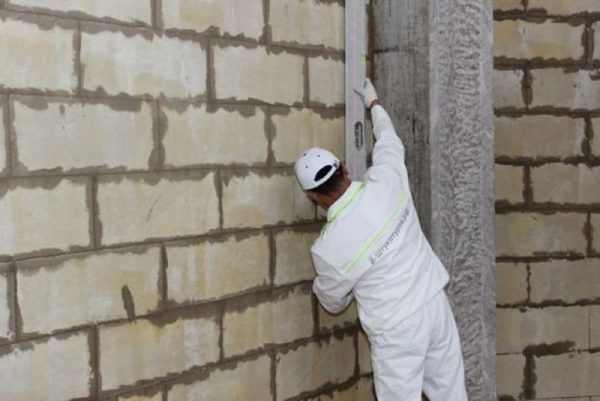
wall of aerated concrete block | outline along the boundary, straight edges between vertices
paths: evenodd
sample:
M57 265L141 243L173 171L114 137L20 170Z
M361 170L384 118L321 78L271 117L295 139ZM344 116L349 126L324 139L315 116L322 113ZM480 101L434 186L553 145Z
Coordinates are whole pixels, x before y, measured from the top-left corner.
M0 398L4 400L239 400L372 400L368 344L358 328L355 308L335 318L320 310L309 286L314 272L307 249L319 231L321 218L299 190L293 175L293 162L302 149L316 144L343 154L343 1L171 0L92 1L0 0Z
M497 286L498 392L503 400L521 399L600 400L600 244L600 30L600 2L588 0L495 0L495 26L496 196Z

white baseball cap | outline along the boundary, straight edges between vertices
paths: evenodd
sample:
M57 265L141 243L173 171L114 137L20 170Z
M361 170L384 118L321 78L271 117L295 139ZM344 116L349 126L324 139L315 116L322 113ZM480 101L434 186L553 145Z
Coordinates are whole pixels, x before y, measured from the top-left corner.
M336 158L334 154L325 149L315 147L307 150L300 156L295 165L295 172L298 180L301 186L304 190L314 189L327 181L334 173L340 165L340 161ZM332 167L322 176L318 174L322 169L329 166Z

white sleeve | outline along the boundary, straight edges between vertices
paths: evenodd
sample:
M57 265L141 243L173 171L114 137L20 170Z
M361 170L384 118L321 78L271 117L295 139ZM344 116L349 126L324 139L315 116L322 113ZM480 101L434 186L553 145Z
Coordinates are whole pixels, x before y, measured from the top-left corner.
M393 126L393 124L388 114L382 106L378 105L374 105L371 109L374 135L376 140L374 147L372 156L373 160L373 166L381 169L390 170L394 172L400 172L405 160L405 149Z
M317 256L313 254L313 260L317 276L314 280L313 285L313 291L324 308L329 312L335 314L342 312L350 303L353 299L353 295L352 291L355 284L342 275L325 261Z

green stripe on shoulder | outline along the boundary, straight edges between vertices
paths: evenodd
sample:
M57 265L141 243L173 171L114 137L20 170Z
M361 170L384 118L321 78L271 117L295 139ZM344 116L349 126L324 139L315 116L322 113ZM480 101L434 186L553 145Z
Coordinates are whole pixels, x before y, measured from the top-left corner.
M357 196L359 192L363 189L364 185L362 182L359 182L354 189L347 200L341 205L337 208L331 217L323 227L321 231L320 236L324 235L329 224L336 220L340 213L345 209L352 203L353 203Z
M403 189L400 194L399 198L394 208L388 217L385 222L369 239L363 246L361 249L348 265L343 269L343 274L348 274L352 272L358 263L360 261L364 258L372 244L381 237L386 229L397 215L403 208L406 204L406 195Z

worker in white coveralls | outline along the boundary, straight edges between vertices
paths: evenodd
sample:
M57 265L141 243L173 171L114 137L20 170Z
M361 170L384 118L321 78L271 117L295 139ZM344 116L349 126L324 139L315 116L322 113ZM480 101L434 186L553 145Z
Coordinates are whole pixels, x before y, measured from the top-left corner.
M345 309L354 297L357 302L360 321L370 340L375 389L379 401L421 401L422 391L432 401L467 401L462 354L455 320L443 288L448 281L448 274L422 232L410 192L407 171L404 163L405 151L388 115L380 104L374 86L367 80L361 92L366 106L371 112L375 141L372 157L373 165L367 171L363 182L351 181L346 169L332 153L324 149L312 148L303 153L295 165L296 175L308 198L327 210L327 222L311 251L317 275L312 288L322 305L331 313L338 313Z

